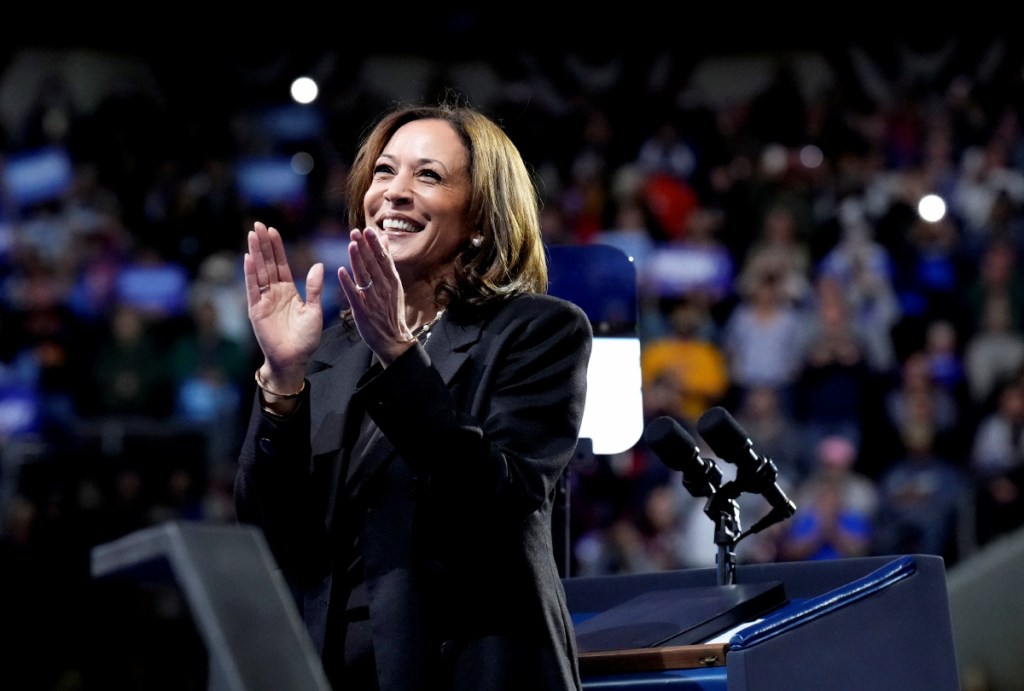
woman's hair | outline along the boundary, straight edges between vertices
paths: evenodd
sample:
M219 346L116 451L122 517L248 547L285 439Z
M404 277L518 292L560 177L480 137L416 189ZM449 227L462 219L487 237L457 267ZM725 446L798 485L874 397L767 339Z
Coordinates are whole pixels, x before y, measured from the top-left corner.
M468 240L454 261L454 281L438 286L438 300L451 306L483 304L493 299L526 292L546 292L548 285L547 263L540 229L538 193L534 181L517 148L498 124L471 106L443 103L435 106L404 106L391 111L378 120L362 141L348 177L347 194L350 227L361 227L365 222L363 215L363 198L372 181L375 163L394 133L406 123L424 119L437 119L448 123L464 143L468 154L471 186L468 217L483 240L478 248Z

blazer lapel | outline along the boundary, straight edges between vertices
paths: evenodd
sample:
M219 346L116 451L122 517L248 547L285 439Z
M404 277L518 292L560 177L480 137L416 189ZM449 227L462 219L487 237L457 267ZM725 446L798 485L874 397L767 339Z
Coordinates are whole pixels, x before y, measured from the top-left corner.
M354 330L343 333L319 353L309 376L310 382L312 473L317 476L330 478L325 513L325 525L331 530L338 501L344 495L342 471L342 442L347 420L350 413L350 404L359 378L370 364L372 353Z
M433 364L445 382L449 383L467 359L469 347L479 339L480 331L479 324L462 325L454 324L443 318L432 330L424 346ZM391 460L396 452L391 442L374 427L373 438L367 446L363 458L363 477L367 478L377 472Z
M314 457L329 454L340 449L352 398L359 379L369 366L372 354L354 330L337 339L319 355L314 365L315 372L310 375L311 390L311 443Z

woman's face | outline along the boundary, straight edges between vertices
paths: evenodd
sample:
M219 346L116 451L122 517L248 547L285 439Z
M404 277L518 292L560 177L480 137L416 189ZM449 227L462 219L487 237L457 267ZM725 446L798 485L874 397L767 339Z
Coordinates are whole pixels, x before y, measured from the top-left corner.
M467 216L470 198L468 154L460 138L449 124L441 120L430 119L409 122L396 131L375 163L372 181L364 197L365 223L386 235L389 249L403 279L434 278L469 240L471 229Z

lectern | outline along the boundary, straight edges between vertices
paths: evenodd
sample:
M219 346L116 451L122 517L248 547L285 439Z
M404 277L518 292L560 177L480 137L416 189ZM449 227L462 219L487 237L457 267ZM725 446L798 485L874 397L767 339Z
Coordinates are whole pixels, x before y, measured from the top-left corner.
M785 601L705 642L680 645L668 644L580 653L585 689L709 691L853 691L960 690L943 559L932 555L895 556L737 566L736 584L754 594L782 585ZM92 573L95 578L174 579L184 594L209 655L209 691L279 691L283 689L331 691L290 594L260 532L251 526L168 522L92 548ZM563 579L571 613L579 632L587 621L632 601L651 600L643 595L708 591L720 586L716 567L678 571ZM678 613L687 603L680 602L669 608Z
M736 572L737 584L783 583L788 602L746 624L725 631L726 637L713 643L582 653L580 659L585 689L653 689L753 691L842 691L928 689L932 691L959 691L959 678L952 632L943 558L929 554L738 566ZM714 587L718 576L715 567L680 571L564 579L570 608L578 628L586 620L650 591Z
M309 691L330 691L329 683L288 590L261 533L255 527L173 521L135 532L91 549L91 570L94 578L122 577L145 582L174 581L183 593L208 654L208 691L281 691L288 688Z

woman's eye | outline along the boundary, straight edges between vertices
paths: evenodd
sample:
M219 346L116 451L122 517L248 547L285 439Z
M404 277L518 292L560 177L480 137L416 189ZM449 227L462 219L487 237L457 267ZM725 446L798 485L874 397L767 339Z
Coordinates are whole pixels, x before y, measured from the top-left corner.
M432 178L434 180L441 180L440 174L432 170L427 169L422 171L421 171L420 175L426 177Z
M378 164L373 170L374 175L378 175L389 174L393 172L391 166L386 164Z

